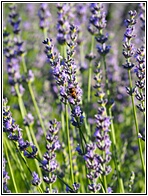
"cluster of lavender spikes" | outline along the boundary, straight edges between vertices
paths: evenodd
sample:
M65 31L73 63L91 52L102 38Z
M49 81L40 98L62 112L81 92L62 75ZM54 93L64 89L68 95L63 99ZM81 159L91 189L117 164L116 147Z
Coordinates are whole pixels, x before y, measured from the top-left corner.
M55 151L56 151L61 148L61 146L58 139L58 134L60 127L60 123L55 119L49 122L49 128L48 132L46 136L47 144L46 146L47 152L44 153L43 157L43 161L40 163L42 163L41 167L46 173L43 178L44 182L46 182L49 186L49 184L53 184L56 180L57 178L56 171L58 167L58 164L56 160L56 156ZM47 193L47 190L51 191L53 190L49 190L47 186L46 191Z
M75 43L77 35L77 29L74 25L70 25L70 36L71 40L67 45L68 47L67 52L67 56L64 60L63 57L59 55L57 56L55 52L54 51L54 47L52 43L52 39L48 39L48 38L43 42L46 46L46 52L47 56L52 68L52 72L56 80L57 85L60 87L60 91L61 101L65 104L69 103L72 107L72 111L71 114L72 118L71 120L73 125L76 126L83 123L83 118L82 111L80 106L82 94L82 91L78 84L76 80L76 65L73 58L74 53Z
M34 80L34 76L31 70L29 70L28 75L26 78L26 79L20 73L20 61L21 59L26 53L23 47L23 41L21 41L19 37L20 31L19 24L20 26L21 19L18 14L15 5L13 5L9 7L11 12L10 11L9 17L9 21L13 29L14 36L13 40L10 34L5 27L4 31L4 35L3 33L4 39L4 54L6 58L7 69L8 75L8 81L11 86L11 90L12 94L16 95L16 83L18 86L20 96L21 95L23 95L25 90L22 84L25 80L28 82L32 82Z
M94 192L98 192L101 188L101 184L97 184L97 180L100 175L104 176L108 175L111 171L111 167L107 165L110 162L111 158L111 154L110 150L111 142L109 135L110 130L109 128L111 123L110 121L110 117L107 116L106 110L106 106L107 100L103 98L105 95L102 89L102 85L101 83L102 77L99 63L95 72L96 74L94 78L96 82L95 89L97 89L95 96L99 97L98 98L98 103L99 105L98 110L98 114L95 115L96 121L96 129L94 134L95 138L95 142L87 145L87 152L84 157L85 161L86 161L86 165L89 171L87 175L88 179L92 182L88 187L90 191ZM102 154L100 155L97 154Z
M10 111L10 107L8 106L7 105L7 99L4 99L3 102L3 132L6 132L9 139L17 143L19 151L22 151L25 157L30 158L35 158L38 152L38 150L35 145L27 141L24 141L22 134L22 128L21 130L17 124L15 124L15 120L12 117L12 115ZM28 151L31 149L33 151Z

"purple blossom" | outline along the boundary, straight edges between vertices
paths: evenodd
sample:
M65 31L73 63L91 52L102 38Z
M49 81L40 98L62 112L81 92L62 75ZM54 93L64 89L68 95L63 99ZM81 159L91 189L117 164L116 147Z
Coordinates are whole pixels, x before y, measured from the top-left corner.
M109 53L111 46L105 46L105 49L104 46L97 45L97 49L99 54L103 55L107 55L105 54Z
M32 125L34 122L34 118L31 113L29 113L25 116L24 121L24 125L27 126Z
M106 15L104 11L102 11L103 7L96 3L91 3L90 6L90 10L92 14L90 18L89 24L88 27L88 31L93 35L98 35L100 31L101 30L105 28L106 26L106 18L105 20Z
M18 12L17 14L16 7L17 9L16 5L13 5L9 6L10 11L11 11L9 15L9 21L13 28L14 35L15 34L19 34L20 30L19 26L21 21L21 17L20 19Z
M26 150L24 150L24 156L28 158L33 158L37 155L38 151L38 150L35 145L31 144L30 145L30 146L32 150L32 152L29 151L29 152Z
M44 29L48 29L50 25L49 20L49 18L51 15L48 9L48 4L46 3L41 3L40 7L38 11L38 16L40 20L39 25L42 30Z
M135 53L135 49L132 43L131 44L131 40L136 36L133 34L134 30L134 26L136 22L136 20L134 19L136 15L136 11L132 12L134 11L129 11L130 19L128 19L126 20L127 26L126 24L127 29L126 27L126 32L124 34L124 41L123 48L124 46L123 53L124 57L127 59L125 64L123 64L123 66L125 69L129 69L129 70L133 68L136 65L134 64L130 61L130 60Z
M37 173L35 172L33 172L32 175L33 180L32 181L32 185L37 186L39 186L41 182L41 179L39 178Z
M130 39L136 36L133 34L133 29L134 31L133 27L128 27L126 30L126 31L124 35L124 40L125 42Z
M7 159L3 158L3 189L4 193L11 193L11 192L8 187L7 184L7 182L10 178L7 171L5 170L7 161L5 160Z
M57 28L58 32L57 35L57 39L58 43L62 45L65 44L66 44L66 42L69 38L69 26L70 26L68 21L67 19L69 16L69 10L70 8L68 4L64 3L59 3L57 4L58 14L58 21Z
M112 193L113 191L111 187L108 187L107 189L108 193Z

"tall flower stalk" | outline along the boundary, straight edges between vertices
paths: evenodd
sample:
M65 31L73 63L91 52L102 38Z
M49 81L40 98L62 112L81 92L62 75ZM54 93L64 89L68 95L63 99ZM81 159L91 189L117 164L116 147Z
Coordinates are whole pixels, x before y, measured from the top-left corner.
M96 122L96 127L94 135L95 139L95 142L91 144L87 145L87 152L84 157L89 172L87 175L88 179L90 180L90 184L88 186L89 190L95 193L99 191L102 187L103 192L108 192L108 185L106 176L111 172L111 167L107 164L110 162L111 158L111 154L110 150L111 142L109 135L110 130L109 128L111 123L110 119L111 118L107 116L106 107L106 100L104 97L105 95L102 88L102 82L101 84L102 77L100 68L100 64L97 64L97 68L95 72L96 73L94 78L96 82L95 86L96 92L95 96L99 97L98 98L98 102L99 106L98 108L98 112L95 116ZM101 184L97 184L99 179L100 179Z
M126 31L124 34L124 41L123 48L124 46L123 53L123 54L126 60L126 63L124 64L123 65L124 68L127 69L128 73L129 83L129 87L126 87L127 91L127 92L131 98L133 112L135 125L138 145L139 149L140 157L142 166L142 170L145 175L145 166L143 156L142 148L141 144L141 140L142 139L138 138L139 131L138 122L136 111L135 102L134 98L135 88L133 88L131 72L132 68L135 66L133 62L132 63L132 58L134 55L134 47L132 43L132 39L136 36L134 33L134 25L136 24L136 20L135 18L137 14L138 13L134 10L135 11L129 11L129 16L130 18L125 20L126 27Z
M88 31L90 32L91 36L91 41L90 52L87 56L86 54L86 58L89 60L89 64L88 79L88 85L87 100L89 104L91 97L91 88L92 72L92 64L93 66L92 62L95 57L95 56L93 52L94 48L95 36L98 30L97 31L95 20L97 16L98 12L98 7L96 3L92 3L91 2L90 7L91 14L88 26Z

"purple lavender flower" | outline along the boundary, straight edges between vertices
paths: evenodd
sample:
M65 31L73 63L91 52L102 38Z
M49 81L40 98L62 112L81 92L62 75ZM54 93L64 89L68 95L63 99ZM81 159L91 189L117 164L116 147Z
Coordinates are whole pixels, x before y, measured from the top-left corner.
M75 182L74 183L72 186L73 186L73 190L70 188L72 187L66 186L66 192L69 193L77 193L78 190L80 186L81 185Z
M18 12L17 14L16 9L17 8L15 4L11 4L13 5L9 6L10 11L11 11L9 15L9 21L13 28L14 35L15 34L19 34L20 30L19 25L21 21L21 17L20 19Z
M134 26L136 23L135 17L136 15L136 11L132 12L134 11L129 11L130 19L125 20L125 24L127 28L126 27L126 32L124 34L124 41L123 48L124 46L123 53L124 57L126 58L126 63L122 66L126 69L130 70L136 65L133 63L131 63L130 58L134 56L135 52L135 50L134 46L131 42L131 40L135 37L134 30Z
M96 38L95 36L97 42L101 44L99 44L97 46L98 53L102 56L104 56L108 53L109 53L111 47L112 46L104 44L108 41L108 33L104 34L103 35L103 31L106 26L106 22L107 22L105 18L106 18L106 14L103 10L103 6L101 5L97 5L93 6L98 8L92 8L92 10L94 9L93 13L94 11L96 15L97 16L93 17L95 22L95 24L94 24L97 30L97 32L95 34Z
M145 112L145 92L144 94L145 90L145 49L143 45L142 47L137 49L135 57L137 62L136 66L135 67L135 71L137 78L136 83L135 81L136 86L135 91L135 96L139 103L138 105L137 103L137 107L141 112Z
M38 152L38 150L35 145L34 146L31 142L30 145L30 146L32 150L32 152L29 151L29 152L26 150L24 150L24 156L28 158L35 158Z
M34 122L34 118L31 113L28 113L24 119L24 125L27 126L32 125Z
M135 67L135 63L132 63L131 58L132 60L132 58L135 54L135 50L134 46L131 41L133 41L131 40L135 37L134 30L134 25L136 24L136 20L135 18L137 14L136 11L129 11L129 14L130 18L125 20L125 24L127 28L126 27L126 31L124 35L124 41L123 48L124 46L123 53L123 54L126 60L126 63L123 64L123 67L128 70L134 69L132 68ZM133 95L136 89L135 87L131 89L130 87L126 87L127 93L128 94L131 96Z
M32 175L33 180L32 181L32 185L37 186L39 186L41 182L41 179L39 178L37 173L35 172L33 172Z
M34 75L31 69L30 71L29 69L28 74L27 81L31 83L34 81Z
M69 36L70 34L71 41L67 43L68 47L67 52L67 57L68 58L64 59L59 55L57 56L53 49L52 39L47 39L42 43L46 44L46 53L49 61L52 67L52 72L56 80L57 85L59 86L60 90L61 101L65 104L69 103L72 107L72 115L71 113L72 118L71 121L74 126L78 126L78 123L82 123L84 118L82 114L82 109L81 111L80 104L82 95L82 91L78 84L76 80L76 66L73 58L74 54L74 49L76 45L75 43L77 36L77 28L73 25L70 26L70 31ZM78 113L79 110L79 115Z
M108 187L107 189L108 193L112 193L113 191L111 187Z
M145 30L145 4L143 3L139 3L139 8L140 12L139 16L142 23L141 28L144 32Z
M90 6L90 10L92 14L90 18L90 22L88 26L88 31L93 35L97 35L100 31L101 30L106 27L106 25L105 12L102 11L102 7L103 9L102 5L100 5L96 3L91 3Z
M70 8L68 4L66 3L59 3L57 4L58 14L58 21L57 28L58 32L57 36L57 40L60 45L66 44L66 42L68 39L69 27L69 23L67 19L67 18L69 14L69 8Z
M60 126L60 123L55 119L49 122L49 128L47 136L46 135L47 144L46 146L47 152L44 153L41 167L46 173L43 178L43 181L47 183L47 184L51 184L55 182L57 178L57 174L56 173L58 166L58 164L56 160L56 156L55 152L59 149L61 148L61 146L58 139L58 134Z
M39 25L42 30L47 29L48 29L50 25L49 22L49 18L51 15L48 9L48 4L46 3L41 3L40 7L38 11L38 14L40 21Z
M11 86L11 90L14 95L16 95L15 88L14 88L17 83L19 87L19 92L22 96L23 95L25 90L22 85L23 84L19 84L22 82L22 77L20 73L20 57L26 54L23 48L23 42L19 40L18 39L17 35L19 32L19 27L15 25L15 21L14 21L18 15L18 13L16 13L16 6L12 6L10 9L11 11L9 16L10 20L10 24L13 26L14 30L14 39L12 39L6 29L4 29L4 54L6 58L7 69L8 75L8 79L9 83Z
M6 161L7 162L5 158L3 158L3 191L6 193L11 193L11 192L8 187L7 185L7 181L11 178L8 176L8 173L5 169L6 165Z
M35 145L27 141L24 141L22 133L22 128L21 130L17 124L15 124L15 120L13 119L10 111L10 107L8 106L7 105L7 99L4 99L3 102L3 131L7 133L8 139L12 140L16 142L17 142L18 148L19 150L24 152L24 156L26 156L28 158L34 158L37 154L38 150ZM29 149L31 146L32 152L28 151L28 147Z

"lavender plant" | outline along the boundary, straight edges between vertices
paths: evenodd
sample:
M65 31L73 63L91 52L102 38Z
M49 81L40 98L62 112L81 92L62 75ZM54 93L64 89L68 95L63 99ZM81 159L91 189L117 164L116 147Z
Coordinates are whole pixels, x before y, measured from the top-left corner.
M110 162L111 158L111 154L110 149L111 143L108 132L109 134L110 118L107 116L105 104L106 106L106 100L104 99L104 95L101 82L102 76L100 72L100 65L98 65L96 71L95 80L96 82L95 87L97 90L96 94L95 94L98 98L98 103L99 105L98 110L98 114L95 115L96 123L96 127L94 135L95 137L95 143L93 143L89 145L87 145L87 153L84 158L86 161L87 166L90 172L89 172L87 176L92 182L89 186L89 190L93 192L97 192L101 189L101 185L97 183L98 178L99 178L103 177L103 181L102 186L103 192L107 192L108 184L107 186L106 175L108 175L111 171L111 167L106 165ZM97 149L103 152L97 154L96 149Z
M129 14L130 18L126 20L125 19L126 27L126 31L124 35L124 42L123 47L126 49L123 49L123 54L126 60L126 63L124 64L123 65L124 68L128 70L129 82L130 87L126 87L127 91L127 95L128 93L131 97L132 105L133 109L134 119L136 130L136 132L138 140L138 144L141 161L143 173L145 174L145 167L143 155L142 151L141 142L139 138L138 139L139 127L138 122L135 105L134 97L135 87L133 89L131 74L131 69L135 66L131 59L132 59L132 56L134 56L134 47L131 41L136 35L134 33L134 25L136 24L136 20L135 18L137 14L138 13L134 10L135 11L129 11ZM136 97L138 97L137 95L137 91L136 93Z
M145 118L146 114L145 95L146 88L145 83L145 10L146 4L142 2L126 2L121 4L108 2L80 3L73 2L55 3L48 2L36 3L9 3L3 2L3 50L4 54L3 65L3 132L2 136L3 142L3 193L34 193L47 194L58 193L62 194L79 193L103 194L116 193L144 193L146 188L144 179L146 170L144 156L146 140L145 135ZM126 31L123 20L129 17L125 21Z

